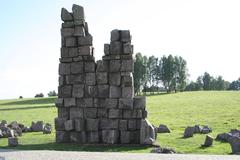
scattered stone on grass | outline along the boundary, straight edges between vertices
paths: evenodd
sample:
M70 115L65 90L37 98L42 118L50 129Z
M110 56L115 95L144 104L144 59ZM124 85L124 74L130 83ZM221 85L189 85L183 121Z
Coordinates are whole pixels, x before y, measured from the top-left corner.
M212 146L213 142L213 137L209 135L207 135L205 139L205 141L203 145L201 146L204 147L208 147Z
M194 131L195 131L195 127L191 127L189 126L185 129L183 137L186 138L193 137Z
M43 125L44 127L43 122L44 121L38 121L36 122L32 121L32 123L31 128L33 132L39 132L43 131Z
M152 153L166 154L173 154L177 152L175 150L171 148L166 148L159 147L152 149L151 152Z
M51 134L52 129L51 124L47 123L44 125L43 132L43 134Z
M158 133L170 133L171 132L169 128L165 125L164 124L160 124L158 128Z
M18 138L16 137L8 137L8 146L13 147L17 146L18 144Z

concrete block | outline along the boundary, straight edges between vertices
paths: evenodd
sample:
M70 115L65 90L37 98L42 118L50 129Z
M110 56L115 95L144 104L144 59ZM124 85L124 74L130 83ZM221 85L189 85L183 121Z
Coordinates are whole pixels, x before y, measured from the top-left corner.
M82 98L84 95L84 85L83 84L79 84L77 85L73 85L73 91L72 96L76 98Z
M67 107L72 107L76 106L76 99L74 98L64 98L64 106Z
M96 83L96 74L94 73L86 73L86 80L85 78L86 85L95 85Z
M109 67L109 71L112 72L119 72L120 70L121 65L121 61L119 60L110 60L109 62L109 66L112 66L110 67Z
M71 72L72 74L76 74L83 73L83 62L74 62L76 63L71 63Z
M98 85L98 97L101 98L105 98L109 97L109 85Z
M61 98L71 97L72 87L68 85L64 86L59 86L58 89L58 97Z
M119 108L122 109L133 109L133 99L129 98L120 98L119 101Z
M98 119L86 119L86 130L89 131L98 131L99 121Z
M116 130L103 130L102 133L102 142L108 144L114 144L118 143L119 136L119 132Z
M64 122L64 127L66 131L70 131L74 129L74 121L72 120L68 120Z
M96 75L97 79L96 77L97 81L97 84L107 84L108 82L108 73L106 72L97 72Z
M59 66L59 75L65 75L70 74L70 64L66 63L60 63Z
M84 108L84 118L97 118L97 108Z
M109 73L109 84L113 86L120 86L121 82L121 77L120 73Z
M110 91L109 96L111 98L120 98L121 96L121 91L122 93L121 88L122 87L110 86L110 90L109 93Z
M78 107L71 107L70 110L70 119L72 120L81 118L85 118L84 117L83 109Z

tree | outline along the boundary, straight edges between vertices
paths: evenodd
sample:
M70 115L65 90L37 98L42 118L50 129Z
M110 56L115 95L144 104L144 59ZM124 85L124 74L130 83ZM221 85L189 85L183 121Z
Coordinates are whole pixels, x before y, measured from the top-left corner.
M240 90L240 77L238 80L231 82L228 89L231 90Z
M210 90L211 84L211 80L212 78L209 73L205 72L202 79L203 83L203 89L206 90Z
M186 60L184 60L181 56L179 57L175 57L175 61L177 73L176 72L177 76L176 74L177 78L177 83L179 84L178 86L178 90L183 91L185 89L187 82L187 75L188 77L187 68L187 64Z
M57 96L57 94L54 89L52 92L51 90L48 94L48 97Z
M197 90L203 90L203 85L202 76L199 76L196 81L196 87L195 85L196 89Z
M36 98L40 97L44 97L44 94L42 93L38 93L40 94L36 94L35 97Z

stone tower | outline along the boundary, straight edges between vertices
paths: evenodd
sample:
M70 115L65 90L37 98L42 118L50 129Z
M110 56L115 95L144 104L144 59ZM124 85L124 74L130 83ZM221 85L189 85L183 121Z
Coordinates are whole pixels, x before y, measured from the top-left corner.
M72 14L63 8L61 14L61 18L63 21L61 31L62 40L61 55L59 67L59 80L58 97L56 104L58 111L58 116L55 120L56 136L56 142L68 142L84 144L92 143L96 144L100 143L109 144L152 144L156 138L154 129L150 123L145 119L147 116L146 105L146 101L145 97L134 97L133 73L133 45L131 45L131 36L129 30L116 30L111 31L111 40L110 44L104 44L104 54L103 58L95 63L94 54L94 49L92 45L92 37L88 29L88 25L85 21L84 11L83 7L74 4L72 8Z

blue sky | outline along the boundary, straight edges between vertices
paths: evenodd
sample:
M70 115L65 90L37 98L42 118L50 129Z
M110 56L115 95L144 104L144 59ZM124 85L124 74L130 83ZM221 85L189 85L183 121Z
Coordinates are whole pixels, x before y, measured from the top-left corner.
M240 2L236 0L163 0L123 0L119 1L113 0L77 0L60 0L56 1L52 0L41 0L36 1L28 0L16 1L11 0L0 2L0 19L1 19L0 32L0 99L23 97L32 97L37 93L43 92L45 95L51 90L57 90L58 68L58 60L60 53L60 30L61 24L60 13L62 6L71 11L72 4L75 3L83 6L85 9L86 20L89 24L90 33L92 34L94 39L95 55L98 60L103 54L103 44L109 42L110 36L111 29L130 29L133 39L134 49L135 53L140 52L149 56L154 55L160 57L164 54L180 55L187 60L191 81L206 71L215 76L221 75L227 80L231 81L240 77L240 65L239 60L240 46L240 23L239 19L240 11Z

